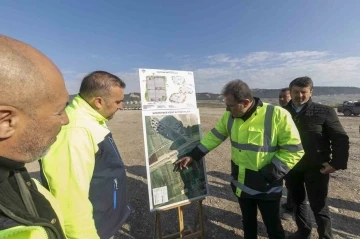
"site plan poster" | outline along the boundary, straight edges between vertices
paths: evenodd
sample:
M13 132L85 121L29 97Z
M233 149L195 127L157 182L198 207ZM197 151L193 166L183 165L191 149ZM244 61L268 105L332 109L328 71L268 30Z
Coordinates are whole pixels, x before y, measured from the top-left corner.
M142 108L144 110L154 110L170 108L176 108L180 109L185 108L196 108L196 97L193 72L185 71L162 70L156 69L139 69L140 85L141 90Z
M163 111L147 111L143 112L143 127L144 129L146 161L148 184L150 207L151 211L179 204L185 201L190 201L203 198L208 194L205 165L203 159L198 162L194 162L188 169L178 172L174 172L174 162L188 153L199 143L201 133L198 108L189 110Z
M174 162L183 157L197 146L201 138L201 129L200 124L199 111L196 107L196 97L193 72L151 69L139 69L139 74L141 90L143 127L148 186L150 209L152 211L160 210L179 205L185 202L201 199L208 195L208 186L204 159L191 164L188 169L178 172L174 172Z

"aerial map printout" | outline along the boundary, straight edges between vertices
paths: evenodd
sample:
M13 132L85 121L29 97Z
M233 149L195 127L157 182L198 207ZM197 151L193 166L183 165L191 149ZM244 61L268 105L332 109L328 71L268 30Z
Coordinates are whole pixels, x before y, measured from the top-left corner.
M196 106L196 97L193 102L189 101L185 104L193 106L190 108L180 108L177 104L183 104L183 101L178 103L174 102L162 104L164 107L160 110L156 107L143 108L142 114L145 148L146 163L148 183L150 210L152 211L164 209L181 204L185 202L201 199L208 195L208 189L204 159L193 163L187 169L180 172L174 172L174 162L183 157L193 149L199 142L201 138L201 130L200 125L199 112ZM183 83L183 79L178 78L180 72L176 71L140 69L140 82L143 70L151 75L157 71L157 80L165 82L169 79L180 79ZM149 98L155 100L155 102L148 101L145 105L150 106L160 101L157 100L170 94L167 92L168 87L162 90L158 83L156 87L149 86L159 91L146 94ZM192 71L191 76L192 80L187 82L192 82L192 94L195 96ZM187 92L179 93L178 98L187 97ZM146 86L142 91L142 97L145 96ZM151 79L147 76L143 75L143 79ZM159 72L168 72L161 75ZM153 82L153 78L149 81Z

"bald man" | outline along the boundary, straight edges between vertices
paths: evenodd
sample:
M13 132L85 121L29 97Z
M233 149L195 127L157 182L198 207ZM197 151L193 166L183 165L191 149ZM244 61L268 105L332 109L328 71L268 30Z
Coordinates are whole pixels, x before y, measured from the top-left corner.
M66 238L62 228L62 220L55 201L51 194L36 181L31 178L24 165L40 158L46 153L49 147L56 139L62 125L68 124L68 118L64 110L68 100L68 96L62 75L55 65L39 51L24 43L5 36L0 35L0 157L0 238L15 239L20 239L24 238L37 239L49 238L54 239L62 239Z

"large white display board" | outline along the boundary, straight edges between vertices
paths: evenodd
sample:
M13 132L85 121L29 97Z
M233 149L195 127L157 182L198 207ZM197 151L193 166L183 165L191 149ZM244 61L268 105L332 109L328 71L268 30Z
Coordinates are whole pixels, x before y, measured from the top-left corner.
M186 71L181 71L150 69L139 69L139 75L141 88L143 128L148 185L150 211L165 209L189 201L201 199L208 195L208 187L204 159L194 163L187 169L180 172L174 172L174 167L173 163L184 156L197 146L201 138L201 132L199 112L196 106L196 97L193 73Z

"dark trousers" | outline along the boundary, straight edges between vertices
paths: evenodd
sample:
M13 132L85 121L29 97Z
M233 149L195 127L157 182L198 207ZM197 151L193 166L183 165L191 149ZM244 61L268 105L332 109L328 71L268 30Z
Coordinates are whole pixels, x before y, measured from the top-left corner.
M264 223L267 229L268 235L270 239L285 239L284 231L281 223L279 209L280 211L280 199L276 200L265 200L242 198L238 198L242 214L243 219L244 239L257 239L257 208L259 208Z
M292 200L291 190L289 188L286 178L285 179L285 184L287 191L287 200L285 206L286 204L286 209L291 210L293 209Z
M310 216L308 208L306 204L306 191L307 193L310 206L314 214L318 229L317 229L320 239L331 239L332 238L331 220L327 202L329 175L320 173L319 169L309 169L303 170L299 169L295 166L293 170L290 171L287 177L287 183L292 195L293 204L296 224L298 228L298 232L306 239L310 234L312 229Z

